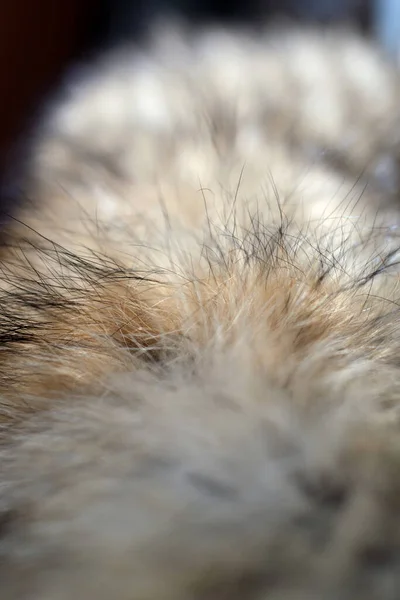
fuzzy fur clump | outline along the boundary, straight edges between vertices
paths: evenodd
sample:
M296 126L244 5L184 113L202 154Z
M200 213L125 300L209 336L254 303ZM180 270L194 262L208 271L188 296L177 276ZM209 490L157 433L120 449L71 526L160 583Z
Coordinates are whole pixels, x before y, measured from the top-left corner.
M3 600L236 600L396 600L400 593L400 324L398 272L400 253L397 166L400 142L398 73L368 44L346 32L271 31L255 39L242 32L206 31L190 39L167 30L140 53L126 48L105 57L73 83L38 131L24 185L27 200L8 228L1 252L0 307L0 424L0 581Z

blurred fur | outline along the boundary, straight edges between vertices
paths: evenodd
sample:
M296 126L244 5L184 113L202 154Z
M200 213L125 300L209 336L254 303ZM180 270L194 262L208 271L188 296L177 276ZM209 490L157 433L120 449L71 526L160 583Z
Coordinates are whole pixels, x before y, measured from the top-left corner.
M345 32L269 31L255 40L245 33L208 30L193 37L170 30L158 33L143 53L125 48L102 58L71 84L38 131L25 184L26 204L9 228L2 254L0 329L1 422L0 569L2 599L59 600L187 600L398 599L400 587L400 451L399 440L400 364L398 153L400 142L398 76L373 47Z

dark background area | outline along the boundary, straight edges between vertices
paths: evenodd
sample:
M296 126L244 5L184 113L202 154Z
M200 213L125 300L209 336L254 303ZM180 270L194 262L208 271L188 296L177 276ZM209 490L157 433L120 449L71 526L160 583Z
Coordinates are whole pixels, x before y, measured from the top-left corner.
M325 24L336 22L351 21L355 22L364 29L368 29L371 16L370 2L365 0L208 0L115 0L111 2L107 0L102 0L97 6L97 31L92 32L100 43L108 42L112 44L115 39L128 38L141 35L156 16L166 14L175 14L180 15L193 22L215 21L224 22L244 22L256 24L267 19L283 18L314 22Z

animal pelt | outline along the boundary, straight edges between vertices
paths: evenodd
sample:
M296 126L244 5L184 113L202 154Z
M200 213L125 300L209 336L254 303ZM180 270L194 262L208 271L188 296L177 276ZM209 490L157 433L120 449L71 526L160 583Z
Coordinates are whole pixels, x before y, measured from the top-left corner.
M0 339L1 440L0 467L0 576L2 600L295 600L396 600L400 593L400 401L399 220L397 165L399 145L399 84L397 72L367 43L345 32L269 31L255 39L245 33L210 29L193 36L164 29L141 52L125 48L103 57L73 80L38 129L24 183L25 204L9 224L1 254Z

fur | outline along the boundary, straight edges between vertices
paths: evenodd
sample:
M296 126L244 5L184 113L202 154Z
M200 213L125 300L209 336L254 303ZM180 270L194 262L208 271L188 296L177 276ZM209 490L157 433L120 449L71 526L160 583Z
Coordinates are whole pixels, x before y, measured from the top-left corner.
M255 39L242 32L206 31L193 37L170 30L158 35L142 53L126 48L101 58L66 89L37 132L25 184L26 202L9 226L1 257L0 340L1 344L0 577L3 600L191 600L398 599L400 587L400 453L399 444L400 364L398 160L399 139L399 75L375 50L349 32L269 31Z

